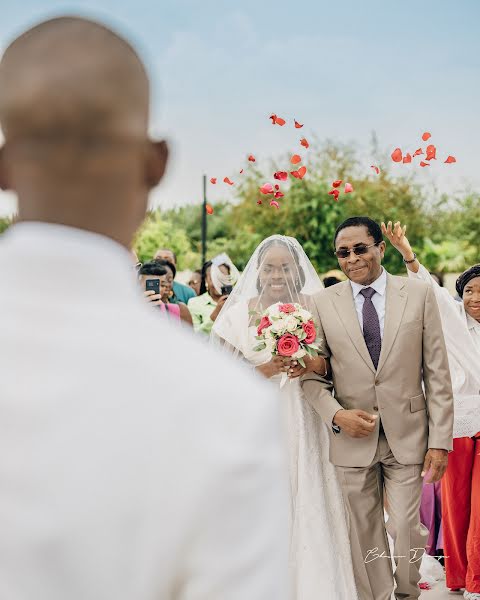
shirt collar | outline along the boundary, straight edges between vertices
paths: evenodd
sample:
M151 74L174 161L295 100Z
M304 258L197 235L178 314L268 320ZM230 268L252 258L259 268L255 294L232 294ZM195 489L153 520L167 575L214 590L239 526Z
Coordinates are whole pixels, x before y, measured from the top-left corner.
M350 280L354 298L356 298L361 291L362 290L368 287L373 289L382 296L385 294L387 281L387 275L385 270L382 266L382 271L379 277L371 284L367 286L359 284Z
M472 317L467 313L465 311L466 316L468 329L471 331L477 329L479 334L480 332L480 322L479 322Z

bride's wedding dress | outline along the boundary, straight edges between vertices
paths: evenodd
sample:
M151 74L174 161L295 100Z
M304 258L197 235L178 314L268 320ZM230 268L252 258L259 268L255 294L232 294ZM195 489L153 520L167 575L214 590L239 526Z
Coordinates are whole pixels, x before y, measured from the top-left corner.
M357 595L354 581L346 519L341 491L333 465L328 461L329 444L326 426L304 397L298 379L290 380L280 387L281 374L268 380L276 387L283 415L288 449L291 491L291 533L290 566L292 586L292 600L357 600ZM252 349L258 344L256 327L251 318L251 304L247 298L238 297L235 302L226 305L214 327L214 334L224 341L254 367L270 361L271 355L267 349L259 352Z

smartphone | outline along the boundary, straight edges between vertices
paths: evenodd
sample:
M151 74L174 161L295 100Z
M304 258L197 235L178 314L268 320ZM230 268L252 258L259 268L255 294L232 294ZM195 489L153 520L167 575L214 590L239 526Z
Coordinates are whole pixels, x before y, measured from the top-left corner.
M156 295L160 294L160 280L158 279L147 279L146 282L145 287L146 291L153 290Z
M223 296L230 295L233 290L233 286L231 285L226 285L221 287L221 295Z

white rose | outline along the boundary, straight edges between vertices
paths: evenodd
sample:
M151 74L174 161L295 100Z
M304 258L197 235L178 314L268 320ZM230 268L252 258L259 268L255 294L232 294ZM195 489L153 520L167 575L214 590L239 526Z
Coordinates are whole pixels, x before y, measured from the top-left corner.
M290 332L291 332L295 331L298 327L298 321L293 315L289 315L285 321L286 321L286 330Z
M282 318L274 321L271 327L271 329L274 333L283 334L286 330L287 325L286 320Z
M266 351L268 351L271 355L274 351L276 346L276 339L271 337L270 337L265 340L266 347Z
M300 316L303 322L305 322L309 321L312 317L311 313L308 311L304 309L301 309L299 312L299 316Z
M294 359L297 359L302 358L308 354L304 348L300 348L296 353L292 355L293 360Z
M278 304L271 305L267 310L267 314L270 316L278 316L280 313L279 309L280 305L280 303L276 303Z

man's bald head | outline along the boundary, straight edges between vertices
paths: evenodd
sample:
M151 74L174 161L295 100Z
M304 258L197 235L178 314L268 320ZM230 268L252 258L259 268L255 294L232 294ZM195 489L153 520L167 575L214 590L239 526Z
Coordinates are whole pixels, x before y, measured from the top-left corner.
M63 17L44 22L18 37L7 49L0 63L0 123L6 140L0 151L0 188L15 190L18 195L20 220L40 221L67 225L101 233L129 246L133 236L145 216L149 192L163 176L169 151L165 142L153 142L148 138L149 84L144 66L131 46L116 34L101 25L81 18Z
M116 138L123 139L146 139L148 122L149 85L145 70L138 56L129 44L112 32L99 24L81 18L63 17L45 22L29 30L15 40L7 49L0 64L0 121L6 140L70 141L76 143Z

